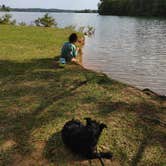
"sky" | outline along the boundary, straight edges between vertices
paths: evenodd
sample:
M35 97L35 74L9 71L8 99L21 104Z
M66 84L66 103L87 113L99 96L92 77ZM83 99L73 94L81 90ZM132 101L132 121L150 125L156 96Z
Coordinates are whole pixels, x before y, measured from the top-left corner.
M97 9L97 5L99 1L100 0L0 0L0 4L5 4L7 6L14 8L50 8L67 9Z

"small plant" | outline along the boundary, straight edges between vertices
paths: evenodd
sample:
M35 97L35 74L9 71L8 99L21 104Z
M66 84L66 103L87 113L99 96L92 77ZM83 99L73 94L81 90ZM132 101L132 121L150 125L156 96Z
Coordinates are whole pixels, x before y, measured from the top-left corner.
M80 26L82 27L79 27L78 31L82 33L84 33L86 27L84 26Z
M84 26L77 27L74 25L69 25L71 26L67 26L63 29L67 29L82 33L86 36L90 37L94 35L95 31L95 28L92 26L86 26L88 27Z
M88 26L85 33L84 34L88 36L90 36L94 35L95 31L95 28L91 26Z
M57 24L54 18L48 15L50 14L46 13L43 17L36 19L34 22L36 26L51 27L56 27L57 25Z
M7 14L6 14L1 17L0 18L0 24L2 24L15 25L16 24L16 20L11 20L12 16L13 15Z
M83 26L81 27L80 28L79 26L78 31L84 34L85 35L90 37L90 36L94 35L95 31L95 28L91 26L86 26L88 27Z

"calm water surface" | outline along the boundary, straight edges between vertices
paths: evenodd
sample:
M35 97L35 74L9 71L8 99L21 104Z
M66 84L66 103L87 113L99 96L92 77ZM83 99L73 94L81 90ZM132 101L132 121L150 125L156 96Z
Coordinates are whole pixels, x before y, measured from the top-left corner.
M84 48L83 65L87 68L103 72L107 74L113 78L135 86L142 89L145 88L149 88L156 92L166 96L166 20L158 19L152 19L129 17L107 16L99 16L96 14L86 14L64 13L51 13L52 16L55 17L57 22L60 27L64 27L69 25L84 26L89 25L94 26L96 30L95 35L91 38L86 38L86 44ZM24 13L12 12L13 17L19 22L23 21L29 24L33 22L37 18L43 15L43 13Z

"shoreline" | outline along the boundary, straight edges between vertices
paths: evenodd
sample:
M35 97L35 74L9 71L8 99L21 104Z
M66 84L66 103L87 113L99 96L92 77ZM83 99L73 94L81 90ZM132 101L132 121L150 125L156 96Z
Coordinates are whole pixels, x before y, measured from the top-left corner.
M166 100L166 95L162 95L156 92L151 90L152 89L146 88L142 88L142 89L130 84L126 83L125 83L122 81L120 81L116 79L113 79L116 81L123 84L127 84L126 85L136 89L143 92L148 95L152 97L158 98L159 99ZM100 72L86 68L81 64L79 63L77 64L81 65L84 69L95 72L96 73L100 73L107 76L108 78L112 79L112 78L108 76L108 75L103 72Z
M149 88L140 88L130 84L131 83L125 83L122 81L121 81L114 79L115 80L119 82L127 85L137 89L143 92L148 95L150 95L157 98L166 99L166 95L163 95L158 93L154 91ZM79 59L78 60L78 64L80 65L85 69L93 71L97 73L101 73L105 75L109 78L112 79L112 78L108 76L108 75L103 72L99 72L92 69L88 69L88 67L84 67L82 63L83 49L83 48L85 44L85 35L84 37L83 43L81 47L81 48L80 52L81 51L78 56L78 58L81 58ZM80 61L81 59L81 63Z
M106 75L107 76L109 77L107 78L113 79L119 82L127 85L137 89L149 95L155 96L162 99L162 98L165 99L166 99L166 95L163 95L154 91L149 88L140 88L133 85L129 83L126 83L122 81L120 81L117 79L112 78L108 75L103 72L100 72ZM92 69L88 69L88 66L87 68L85 67L81 64L80 64L82 67L88 70L91 70L97 73L101 73L97 71L96 71Z

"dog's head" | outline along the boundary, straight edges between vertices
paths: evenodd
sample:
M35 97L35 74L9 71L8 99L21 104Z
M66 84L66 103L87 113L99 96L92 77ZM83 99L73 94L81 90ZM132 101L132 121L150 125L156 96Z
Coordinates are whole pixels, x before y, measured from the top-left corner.
M107 128L107 127L104 123L100 123L96 121L91 119L92 118L85 118L86 122L86 126L92 128L97 129L98 128L100 132L105 128Z

